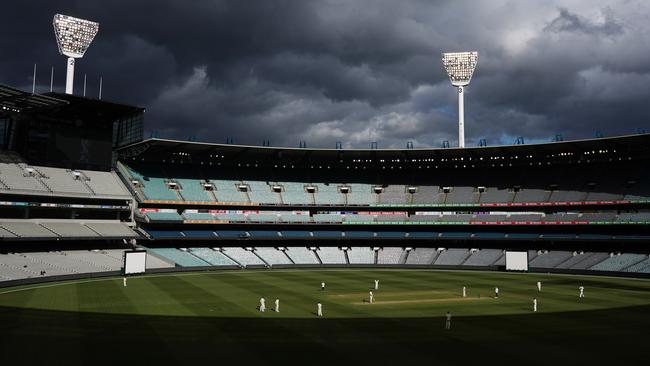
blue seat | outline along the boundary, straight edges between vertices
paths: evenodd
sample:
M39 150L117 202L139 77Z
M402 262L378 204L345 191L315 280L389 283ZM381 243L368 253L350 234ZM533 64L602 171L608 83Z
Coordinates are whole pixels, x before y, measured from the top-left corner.
M213 231L209 230L184 230L183 233L184 233L186 237L199 238L214 238L216 237Z

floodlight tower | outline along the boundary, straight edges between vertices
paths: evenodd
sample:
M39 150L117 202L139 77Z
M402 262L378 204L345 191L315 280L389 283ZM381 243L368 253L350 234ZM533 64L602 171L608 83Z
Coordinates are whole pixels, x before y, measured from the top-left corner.
M99 29L99 23L73 17L60 14L55 14L53 20L53 26L60 54L64 55L68 57L67 64L66 87L65 94L73 94L74 71L75 59L83 57L87 49L93 40Z
M443 64L453 86L458 87L458 103L459 111L458 115L459 121L459 148L465 148L464 125L464 87L469 84L477 63L478 57L478 52L456 52L454 53L443 53L442 60Z

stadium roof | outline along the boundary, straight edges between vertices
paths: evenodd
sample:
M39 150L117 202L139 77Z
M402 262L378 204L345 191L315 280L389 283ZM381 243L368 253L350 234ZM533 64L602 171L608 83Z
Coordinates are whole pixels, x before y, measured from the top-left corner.
M369 149L324 149L277 147L267 147L184 141L152 138L118 149L122 159L133 159L154 162L204 163L221 159L225 161L291 162L300 163L323 161L367 163L434 162L460 163L468 161L489 161L494 159L513 160L535 159L544 160L567 157L576 158L586 156L595 159L597 155L602 158L612 159L613 155L622 156L650 156L650 133L612 137L522 145L512 145L460 148Z
M58 110L58 114L73 117L82 118L93 118L102 121L104 120L111 121L138 113L144 112L145 108L96 99L60 93L47 93L46 96L63 100L68 103Z
M64 100L53 95L51 96L38 94L34 94L4 85L0 85L0 113L19 113L39 109L56 107L68 104L68 101Z

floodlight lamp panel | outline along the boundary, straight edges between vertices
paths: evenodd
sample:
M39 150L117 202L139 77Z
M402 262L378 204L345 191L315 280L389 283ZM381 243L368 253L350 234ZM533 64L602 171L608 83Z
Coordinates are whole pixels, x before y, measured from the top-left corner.
M472 52L463 52L443 53L442 59L443 65L453 86L465 86L469 84L472 76L477 64L478 58L478 53L474 51Z
M53 26L60 54L73 58L82 58L99 30L99 23L69 16L60 14L55 14L53 20Z

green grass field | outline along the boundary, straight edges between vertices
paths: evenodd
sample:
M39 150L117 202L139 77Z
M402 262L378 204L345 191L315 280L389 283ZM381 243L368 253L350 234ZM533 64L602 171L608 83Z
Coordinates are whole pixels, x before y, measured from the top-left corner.
M15 361L24 364L111 364L133 361L173 363L304 364L466 364L470 362L544 365L553 364L638 364L646 359L644 347L650 339L650 280L561 275L417 270L346 270L282 270L230 271L155 275L129 278L128 287L123 287L121 278L85 280L0 289L0 332L3 361ZM366 303L374 279L381 281L373 304ZM444 315L449 310L453 316L451 331L444 330ZM267 311L261 314L257 309L260 297L266 298ZM324 318L316 318L316 302L323 303ZM577 288L585 285L586 299L579 301ZM281 299L281 313L272 311L275 298ZM538 298L538 313L532 313L532 300ZM468 297L461 297L462 285L468 286ZM499 299L493 298L495 285L501 289ZM543 281L542 293L537 293L536 281ZM320 291L321 280L327 283L327 291Z

